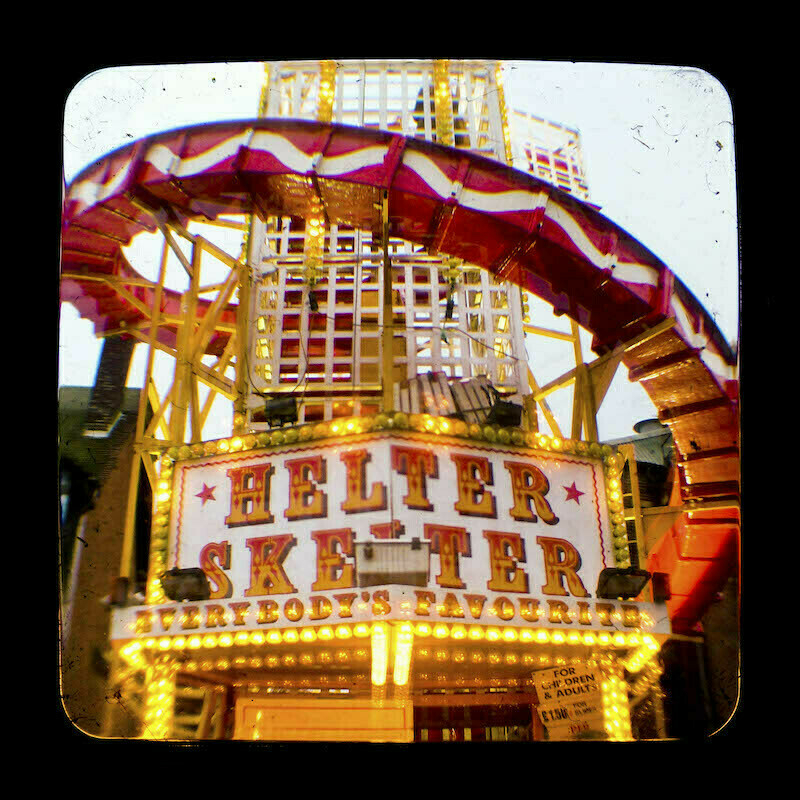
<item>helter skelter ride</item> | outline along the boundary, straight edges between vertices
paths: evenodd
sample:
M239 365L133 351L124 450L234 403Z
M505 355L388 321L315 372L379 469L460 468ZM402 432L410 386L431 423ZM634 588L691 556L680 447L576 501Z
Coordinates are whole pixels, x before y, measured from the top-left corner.
M463 738L490 737L491 719L517 720L531 738L632 737L630 704L657 690L658 648L668 635L691 630L738 555L738 386L735 356L703 307L666 265L589 203L575 132L516 116L532 133L513 144L497 62L408 61L268 63L258 119L207 124L156 134L115 151L84 170L67 188L63 212L62 293L103 337L123 336L148 345L120 577L122 590L132 581L136 484L148 480L155 500L145 605L121 601L112 614L113 684L139 712L143 738L220 738L412 740L435 738L435 712L443 710ZM622 502L620 476L633 451L598 443L595 414L619 362L643 386L674 439L677 479L669 506L642 513L632 464L632 508ZM576 362L557 379L540 386L527 363L525 336L562 340ZM135 237L161 239L161 256L148 279L129 262ZM206 440L203 431L214 402L233 404L231 436ZM570 321L568 332L530 323L528 293ZM546 398L567 386L573 393L571 430L561 431ZM157 352L174 359L173 383L160 393L151 375ZM651 584L626 587L642 570L670 577L668 594ZM180 709L187 696L203 698L202 712L193 718ZM584 363L580 330L591 333L594 359Z

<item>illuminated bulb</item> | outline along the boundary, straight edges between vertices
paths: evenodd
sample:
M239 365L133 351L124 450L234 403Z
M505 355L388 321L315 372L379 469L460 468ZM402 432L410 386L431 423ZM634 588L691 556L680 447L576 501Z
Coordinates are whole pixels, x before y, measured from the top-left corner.
M282 637L279 631L273 631L268 632L266 639L268 643L273 644L280 644L282 640Z
M470 639L475 641L480 640L484 638L484 633L483 629L479 626L471 626L468 634Z
M431 634L431 626L427 623L418 623L415 628L416 635L426 637Z
M454 639L462 639L466 637L467 633L466 629L464 625L457 624L452 627L451 632L451 637Z
M372 658L371 680L373 685L378 686L383 686L386 680L388 665L389 638L387 630L387 626L383 623L377 623L372 626L371 636Z
M505 628L502 635L504 640L508 642L512 642L518 640L518 634L516 630L512 628Z
M333 629L329 626L322 626L318 631L317 635L319 639L325 641L330 640L334 638L334 634Z
M265 640L264 634L260 631L255 631L249 635L249 639L251 644L259 645L263 644Z
M352 632L349 626L345 625L338 625L335 630L335 634L336 638L342 639L346 639L352 637Z
M438 624L433 628L433 633L434 637L439 638L447 638L449 634L449 630L446 624Z
M300 638L297 630L293 629L289 629L283 632L282 637L283 641L289 643L293 643L297 642Z
M317 635L316 631L312 628L304 628L300 634L300 638L305 642L312 642L317 639Z

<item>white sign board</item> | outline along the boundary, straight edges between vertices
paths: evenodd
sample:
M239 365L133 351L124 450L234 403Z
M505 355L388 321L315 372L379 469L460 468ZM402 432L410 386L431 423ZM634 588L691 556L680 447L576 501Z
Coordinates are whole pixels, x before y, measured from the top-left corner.
M438 438L434 441L374 436L338 443L296 445L279 450L220 455L175 464L169 564L178 568L203 567L212 579L225 577L214 589L223 596L251 596L345 588L353 585L354 541L421 538L431 542L431 586L452 589L592 597L600 569L614 564L602 460L566 454L525 452Z
M356 605L367 607L366 616L407 613L411 618L557 628L567 630L644 628L652 632L670 632L664 607L600 600L595 595L599 571L613 564L613 543L606 501L604 463L598 458L416 434L372 433L326 442L309 442L179 461L174 466L167 568L202 569L208 577L212 594L192 625L201 629L227 626L290 625L324 619L354 619ZM368 586L358 580L355 544L424 541L428 560L427 585L379 588L399 581L371 576Z

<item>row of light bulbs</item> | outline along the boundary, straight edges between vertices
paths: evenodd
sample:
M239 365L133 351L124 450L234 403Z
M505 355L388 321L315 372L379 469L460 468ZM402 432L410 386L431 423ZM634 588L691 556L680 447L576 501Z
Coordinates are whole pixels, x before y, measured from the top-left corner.
M568 631L457 624L409 623L397 626L402 634L404 646L411 646L414 637L471 642L541 644L553 645L594 646L625 649L635 648L625 661L625 667L630 672L638 672L658 653L660 646L653 636L639 631L623 632ZM389 626L385 622L345 624L263 631L213 633L156 637L149 637L132 641L123 647L122 652L128 662L143 665L141 651L163 652L251 646L327 642L336 640L345 641L351 638L364 639L384 635Z
M167 449L162 462L162 469L175 461L243 451L259 448L387 430L408 431L448 435L507 445L514 445L570 455L604 458L608 472L619 478L621 466L617 467L619 457L610 445L551 436L538 432L494 425L472 423L426 414L412 414L396 411L379 413L373 416L341 418L328 422L312 423L260 433L242 433L229 437ZM237 413L234 417L234 429L241 429L245 422L243 415ZM621 510L621 493L614 500ZM622 486L616 483L613 491L620 492Z
M625 522L621 478L624 460L610 445L551 436L538 432L492 425L468 424L464 421L424 414L407 414L403 412L388 412L369 417L353 417L266 432L242 434L206 442L169 448L161 458L161 467L156 496L157 508L154 520L148 602L153 603L163 602L165 598L156 577L166 569L166 550L171 497L171 478L174 461L255 449L385 430L412 431L453 436L508 445L525 446L550 452L603 459L606 473L606 489L613 534L615 563L619 567L630 567L630 552ZM234 418L234 429L241 429L245 418L238 413Z

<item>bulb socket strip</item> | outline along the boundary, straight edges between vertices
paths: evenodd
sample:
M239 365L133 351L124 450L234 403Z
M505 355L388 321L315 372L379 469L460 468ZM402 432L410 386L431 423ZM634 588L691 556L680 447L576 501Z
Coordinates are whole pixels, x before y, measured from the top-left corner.
M639 672L661 648L653 635L640 632L576 631L565 632L558 630L422 622L416 623L404 622L399 624L406 639L423 639L469 643L551 645L569 645L627 651L623 665L631 672ZM127 643L120 650L124 659L132 666L144 667L148 662L145 654L174 653L190 654L194 652L219 649L287 645L342 643L348 640L369 640L375 633L387 631L387 622L355 623L260 631L211 633L141 638Z

